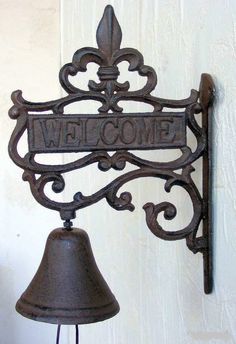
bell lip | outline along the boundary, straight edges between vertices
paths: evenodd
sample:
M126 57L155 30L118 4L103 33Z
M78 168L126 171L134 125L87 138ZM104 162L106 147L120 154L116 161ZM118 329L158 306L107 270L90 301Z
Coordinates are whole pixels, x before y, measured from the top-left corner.
M74 310L75 316L70 314L74 312L70 310L66 310L54 309L53 311L50 309L44 309L47 307L42 307L35 305L29 303L21 298L17 302L15 308L18 313L27 318L36 321L54 324L69 325L78 325L94 323L103 321L113 317L120 312L120 307L116 299L108 304L101 307L96 308L88 309L88 314L82 309L78 310ZM101 314L101 308L102 308L105 313ZM81 313L81 315L77 314ZM68 313L68 315L65 314Z

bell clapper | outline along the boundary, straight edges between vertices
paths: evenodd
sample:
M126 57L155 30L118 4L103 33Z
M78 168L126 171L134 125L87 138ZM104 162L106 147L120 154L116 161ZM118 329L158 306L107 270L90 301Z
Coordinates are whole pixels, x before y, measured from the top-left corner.
M79 329L78 325L75 325L76 339L76 340L75 344L79 344ZM61 325L59 324L57 329L57 333L56 344L59 344L60 337L60 333Z

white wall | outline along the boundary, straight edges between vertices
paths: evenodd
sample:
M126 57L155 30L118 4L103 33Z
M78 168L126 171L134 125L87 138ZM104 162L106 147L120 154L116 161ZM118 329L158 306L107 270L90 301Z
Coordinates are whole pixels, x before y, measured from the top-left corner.
M236 71L236 4L234 0L183 1L167 0L115 0L110 2L114 7L123 31L123 47L135 47L143 53L146 63L156 69L159 80L155 94L162 97L181 98L188 96L190 88L198 88L201 72L207 72L213 75L217 88L217 100L213 117L214 135L214 203L215 289L212 295L204 296L202 285L202 258L188 251L184 242L165 242L155 238L146 226L142 205L148 201L156 203L166 200L174 201L178 209L178 218L170 224L163 223L170 229L177 229L187 223L191 216L191 206L185 193L176 188L167 196L163 191L163 182L150 178L129 183L123 190L131 191L136 208L135 212L116 212L103 201L79 212L75 224L88 230L97 262L121 306L121 311L116 317L105 322L81 327L81 343L138 344L236 344L236 275L235 262L236 230L233 218L236 209L235 180L234 172L236 157L235 113ZM27 183L21 181L21 171L9 159L7 153L7 143L15 123L7 117L7 111L10 106L9 96L13 89L23 89L25 98L37 101L57 98L60 94L57 75L59 70L61 49L61 65L70 61L74 51L83 46L96 46L95 38L96 28L107 0L61 0L61 14L58 0L42 0L38 2L26 0L0 1L0 70L1 74L0 95L1 116L0 121L1 138L0 205L2 232L0 239L0 344L53 343L55 335L55 326L34 322L23 318L14 311L14 304L31 279L40 261L46 238L50 230L60 225L58 215L36 203L30 193ZM99 173L95 165L72 174L67 179L69 185L62 197L68 200L75 191L92 192L116 176L117 172ZM68 338L66 327L63 331L62 344L74 343L72 327ZM73 106L73 111L94 111L95 107L87 104ZM166 158L162 152L153 152L148 156L153 159ZM139 105L131 105L126 108L131 111L142 109ZM131 75L132 85L137 87L139 79ZM125 64L122 68L125 81L127 68ZM96 69L90 68L91 78ZM200 173L196 171L196 178L199 182ZM61 28L59 21L61 15Z
M55 0L43 0L39 1L21 0L10 1L0 0L0 73L1 77L0 90L0 135L1 139L0 152L1 159L0 178L0 212L1 224L0 249L0 344L52 343L55 337L56 327L27 320L14 311L15 303L31 280L40 262L48 232L60 224L57 215L37 204L30 193L29 186L21 180L22 171L14 165L8 156L7 147L10 135L15 125L15 121L10 120L8 116L8 110L11 106L10 94L13 90L22 89L25 99L40 101L58 97L60 93L58 82L58 71L60 64L59 2Z

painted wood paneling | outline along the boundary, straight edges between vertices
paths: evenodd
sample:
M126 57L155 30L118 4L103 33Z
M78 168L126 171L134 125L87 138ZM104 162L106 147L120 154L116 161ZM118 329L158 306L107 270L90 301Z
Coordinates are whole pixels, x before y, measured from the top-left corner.
M186 195L177 188L167 195L163 191L163 183L153 179L139 180L131 183L124 189L132 192L136 209L134 213L113 211L104 201L78 213L77 225L87 230L90 236L94 252L99 266L120 303L121 309L119 315L107 322L81 327L81 343L140 344L203 344L236 343L236 269L232 270L236 257L236 231L234 217L236 206L235 190L236 128L235 112L236 70L235 46L236 38L236 1L150 0L115 0L109 2L113 5L123 31L122 47L135 47L143 53L146 64L153 66L157 72L159 81L155 93L162 97L182 98L188 96L190 88L198 88L201 72L212 73L217 86L216 105L213 117L214 137L214 202L215 289L212 295L204 296L202 286L202 263L200 254L195 256L187 250L184 242L164 242L154 237L146 227L142 205L147 201L159 202L165 200L172 200L178 207L178 218L169 225L164 222L168 229L176 229L186 224L191 216L191 206ZM75 50L84 46L96 46L95 35L97 25L107 1L103 0L62 0L61 12L62 64L70 61ZM68 178L73 184L65 194L68 198L76 189L88 194L115 176L115 172L108 175L98 171L95 166L84 171L80 171ZM133 87L138 87L142 81L134 75L128 77L127 64L123 63L120 80L131 80ZM90 112L96 110L95 105L76 105L73 110ZM95 78L96 69L90 66L87 78L81 77L84 86L90 78ZM151 152L148 157L161 159L167 157L161 152ZM130 104L125 110L135 111L142 109L139 105ZM200 182L200 175L198 171L195 178Z

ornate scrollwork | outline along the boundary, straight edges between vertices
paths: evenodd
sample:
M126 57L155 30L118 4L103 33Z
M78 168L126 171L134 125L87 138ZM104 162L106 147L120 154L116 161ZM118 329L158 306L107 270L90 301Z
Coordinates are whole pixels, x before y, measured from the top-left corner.
M200 91L192 90L188 98L180 100L172 100L155 97L150 93L155 89L157 82L157 77L153 68L145 65L141 53L131 48L120 48L122 36L121 29L111 6L107 6L97 30L97 40L98 48L85 47L76 51L71 62L62 67L59 75L60 83L68 95L62 98L47 102L39 103L30 102L24 99L21 91L15 91L12 95L13 106L9 111L9 116L17 122L9 143L9 153L14 162L24 170L23 179L29 182L32 194L39 203L46 207L59 211L60 215L63 220L69 221L76 217L76 210L86 207L105 198L110 206L117 210L134 210L131 193L127 192L118 193L121 187L128 182L135 179L145 177L157 177L165 180L165 191L170 192L173 186L178 185L185 189L191 200L193 207L193 217L187 226L183 229L170 232L164 230L158 222L158 215L163 211L165 219L172 220L176 214L176 208L174 204L163 202L159 204L148 203L144 205L147 225L154 235L166 240L177 240L185 238L189 249L195 253L200 251L205 254L210 245L207 229L203 230L203 237L197 237L197 232L201 221L205 222L209 214L209 206L207 202L209 194L209 119L208 112L212 105L214 86L212 79L208 74L203 74L201 78ZM30 115L49 111L58 118L65 118L64 109L68 104L89 99L100 102L99 112L101 116L111 115L118 116L124 111L119 105L120 101L134 101L150 104L153 108L153 114L160 117L169 113L164 111L165 108L180 109L185 122L185 137L187 127L192 132L196 139L197 145L194 151L186 144L179 146L181 155L173 161L161 162L145 160L128 151L125 146L112 154L107 153L110 149L91 150L87 155L72 162L60 165L49 165L38 163L35 159L38 153L31 150L23 157L18 153L18 143L25 132L30 131L28 123ZM105 172L112 168L121 171L125 169L127 161L138 168L123 174L101 189L89 196L84 195L80 192L76 192L71 202L57 202L48 198L45 192L45 187L48 183L52 183L52 190L56 193L63 192L65 185L63 174L96 163L101 171ZM123 61L129 62L129 72L136 72L142 77L146 77L146 84L139 90L131 91L129 82L120 83L118 79L119 75L119 64ZM94 63L98 65L98 75L100 82L89 81L87 90L80 89L72 84L68 77L86 72L88 63ZM203 196L198 190L191 176L193 170L192 163L203 156L205 170L202 173L207 173L207 177L203 175ZM202 126L198 124L195 116L202 114ZM204 289L209 291L211 287L209 283Z

